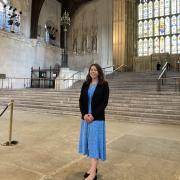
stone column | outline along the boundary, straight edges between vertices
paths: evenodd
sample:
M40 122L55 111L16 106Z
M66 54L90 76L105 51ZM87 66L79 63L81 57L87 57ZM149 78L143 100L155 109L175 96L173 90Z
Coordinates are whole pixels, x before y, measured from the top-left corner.
M133 56L135 55L136 51L136 37L137 27L136 23L137 17L137 8L136 1L134 0L113 0L113 61L114 65L118 66L123 65L123 64L128 65L128 69L131 70L133 69Z

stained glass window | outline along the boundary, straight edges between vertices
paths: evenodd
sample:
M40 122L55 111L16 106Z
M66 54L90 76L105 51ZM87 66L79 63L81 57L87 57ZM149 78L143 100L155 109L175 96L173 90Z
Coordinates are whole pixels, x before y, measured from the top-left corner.
M167 36L165 38L165 52L171 53L170 52L170 38L171 37Z
M164 16L164 0L160 0L160 16Z
M177 18L177 33L180 33L180 15L178 15Z
M141 48L141 49L142 50L138 49L138 54L139 56L146 55L150 55L153 53L162 53L166 52L175 54L176 53L180 53L180 0L151 0L145 1L147 0L141 0L138 6L138 41L138 48L142 47Z
M148 54L148 41L145 37L144 42L144 56L147 56Z
M144 22L144 37L147 37L148 35L148 23L146 19Z
M164 45L164 37L160 37L160 53L164 53L165 50Z
M177 53L177 39L176 35L173 35L171 40L172 46L172 53L175 54Z
M153 16L153 4L151 0L148 4L148 12L149 16L147 17L152 18Z
M158 36L159 34L159 19L156 18L154 22L154 36Z
M170 13L170 0L165 0L165 15L169 15Z
M177 13L180 13L180 0L177 0Z
M164 18L160 18L160 35L164 35L165 31L165 29Z
M143 56L143 40L141 38L138 42L138 52L139 56Z
M143 5L141 4L139 4L138 11L139 17L138 15L139 19L142 19L143 15Z
M159 15L159 1L157 0L155 0L154 5L154 17L158 17Z
M165 19L165 34L170 34L170 19L171 18L167 17Z
M154 45L155 53L159 53L159 38L157 36L154 40Z
M171 30L172 34L175 34L176 32L176 23L177 25L176 20L176 16L172 16L171 23Z
M180 35L178 35L178 53L180 53Z
M144 19L147 19L148 17L148 7L147 3L144 3Z
M176 14L176 0L171 0L171 14Z
M153 39L151 37L149 40L149 50L148 51L150 56L153 52Z
M143 22L141 20L139 23L139 38L143 37Z
M149 28L149 36L153 36L153 22L151 18L149 21L149 26L148 24Z

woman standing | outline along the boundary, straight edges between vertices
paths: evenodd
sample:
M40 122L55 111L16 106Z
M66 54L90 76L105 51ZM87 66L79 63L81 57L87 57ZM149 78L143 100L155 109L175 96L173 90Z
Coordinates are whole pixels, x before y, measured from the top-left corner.
M98 160L106 160L106 147L105 124L105 109L108 103L109 95L109 87L107 81L104 80L104 75L101 67L97 64L92 64L89 69L88 74L84 83L81 89L81 92L79 101L80 109L82 116L80 134L79 149L79 153L86 155L91 159L91 164L90 168L84 175L85 180L96 180L97 178L97 170Z

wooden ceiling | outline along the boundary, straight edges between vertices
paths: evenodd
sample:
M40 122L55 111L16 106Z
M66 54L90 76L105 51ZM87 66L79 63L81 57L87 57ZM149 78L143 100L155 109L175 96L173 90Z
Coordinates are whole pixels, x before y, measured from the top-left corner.
M31 32L30 37L33 38L37 38L38 21L41 9L45 0L32 0L32 4L31 17ZM72 17L77 9L82 5L88 2L92 1L94 0L56 0L61 3L62 3L62 14L66 9L69 12L71 17Z

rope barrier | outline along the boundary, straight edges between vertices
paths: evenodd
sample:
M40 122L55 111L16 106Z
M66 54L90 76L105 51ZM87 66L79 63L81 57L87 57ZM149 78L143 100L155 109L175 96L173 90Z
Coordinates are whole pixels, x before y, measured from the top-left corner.
M0 117L4 114L7 109L8 109L9 105L8 104L2 112L1 111Z

